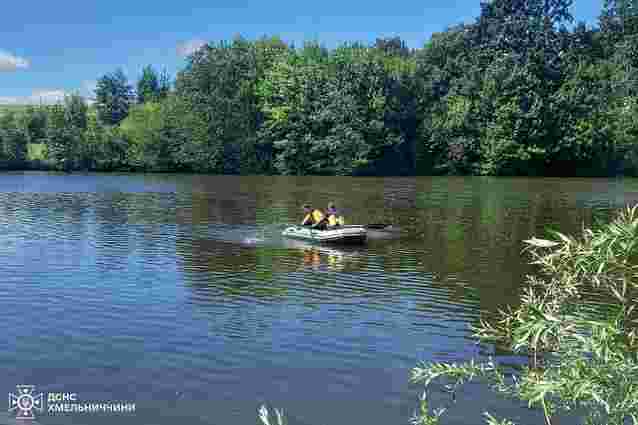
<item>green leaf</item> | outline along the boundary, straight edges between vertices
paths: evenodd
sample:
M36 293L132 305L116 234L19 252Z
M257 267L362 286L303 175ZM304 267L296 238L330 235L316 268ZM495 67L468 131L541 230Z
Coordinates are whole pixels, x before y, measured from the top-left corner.
M559 245L559 243L557 242L541 239L534 237L534 238L522 241L532 246L544 248L550 248Z

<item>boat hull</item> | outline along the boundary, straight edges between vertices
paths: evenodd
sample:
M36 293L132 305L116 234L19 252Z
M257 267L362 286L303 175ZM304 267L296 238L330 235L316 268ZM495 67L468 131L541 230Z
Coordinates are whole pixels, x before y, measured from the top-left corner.
M364 244L367 239L367 234L366 229L362 226L341 226L335 229L321 230L312 229L308 227L300 226L290 226L282 232L283 237L308 241L315 243L344 244L351 245L357 245Z

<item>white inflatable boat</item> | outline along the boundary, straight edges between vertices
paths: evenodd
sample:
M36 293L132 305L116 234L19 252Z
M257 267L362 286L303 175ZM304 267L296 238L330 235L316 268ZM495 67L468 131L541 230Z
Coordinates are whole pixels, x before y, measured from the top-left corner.
M366 242L367 236L367 232L364 226L358 225L346 225L331 229L323 230L319 230L304 226L291 226L285 229L282 233L284 237L322 243L349 244L362 244Z

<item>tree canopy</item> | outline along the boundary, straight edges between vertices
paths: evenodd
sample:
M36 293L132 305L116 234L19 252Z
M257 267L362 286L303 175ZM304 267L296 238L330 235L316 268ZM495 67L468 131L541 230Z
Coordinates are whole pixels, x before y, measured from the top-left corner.
M133 92L126 76L120 68L112 73L107 74L98 79L95 92L96 96L96 101L99 119L105 124L112 125L119 124L127 115L131 104L133 100Z
M99 77L96 93L96 122L85 124L76 101L65 105L72 117L67 124L83 134L77 152L99 152L85 146L90 141L109 139L119 158L114 162L96 158L73 161L96 166L109 163L108 168L163 170L235 174L346 175L482 174L487 175L578 175L594 176L637 175L638 169L637 128L635 122L638 94L638 0L606 0L597 27L573 22L571 0L492 0L481 3L481 13L473 22L453 26L432 36L421 48L411 48L399 37L379 37L369 46L354 41L329 49L313 41L297 48L274 36L250 41L237 36L232 40L208 43L187 58L184 68L171 80L165 72L158 74L153 66L145 66L134 91L122 69ZM5 133L17 125L27 143L43 142L56 126L55 108L33 108L5 128Z

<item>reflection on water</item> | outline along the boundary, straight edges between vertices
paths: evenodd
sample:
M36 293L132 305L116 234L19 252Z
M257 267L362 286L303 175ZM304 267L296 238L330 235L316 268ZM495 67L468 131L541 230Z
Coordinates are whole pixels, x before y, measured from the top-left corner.
M637 197L638 185L634 180L576 179L264 177L15 173L0 175L0 318L6 324L0 336L0 391L13 391L17 384L36 384L40 391L74 391L89 399L123 399L137 402L138 412L134 418L118 418L118 423L254 423L258 404L265 401L285 408L292 424L344 423L401 424L410 418L419 390L408 384L409 369L421 360L459 361L475 355L494 355L514 365L528 362L494 347L476 347L468 329L480 316L517 301L524 275L531 270L521 252L521 240L541 235L549 227L572 233ZM395 233L372 232L368 245L360 247L321 246L281 238L285 225L300 221L300 205L308 201L321 207L334 200L350 224L393 223L401 230ZM538 418L516 406L470 389L462 411L449 416L449 423L473 425L486 406L498 415L518 418L520 423L534 423ZM112 418L44 417L41 423L112 423Z

